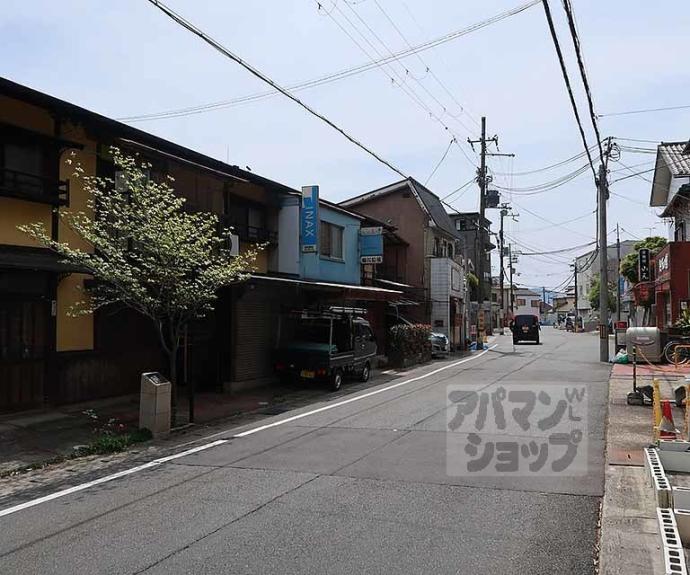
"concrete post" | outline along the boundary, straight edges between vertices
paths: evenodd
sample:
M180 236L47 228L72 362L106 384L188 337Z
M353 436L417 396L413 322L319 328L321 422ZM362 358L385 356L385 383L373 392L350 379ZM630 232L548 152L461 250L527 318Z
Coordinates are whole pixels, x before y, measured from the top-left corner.
M171 409L171 382L157 372L150 372L141 374L140 406L139 427L149 429L155 438L166 435L170 433Z

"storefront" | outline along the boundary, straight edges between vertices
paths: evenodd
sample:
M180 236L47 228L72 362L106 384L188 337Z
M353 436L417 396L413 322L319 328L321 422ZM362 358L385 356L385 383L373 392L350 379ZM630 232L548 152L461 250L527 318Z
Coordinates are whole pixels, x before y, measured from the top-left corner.
M655 298L655 309L656 325L664 332L676 322L683 309L690 307L690 242L671 242L660 251L654 259L655 280L654 284Z

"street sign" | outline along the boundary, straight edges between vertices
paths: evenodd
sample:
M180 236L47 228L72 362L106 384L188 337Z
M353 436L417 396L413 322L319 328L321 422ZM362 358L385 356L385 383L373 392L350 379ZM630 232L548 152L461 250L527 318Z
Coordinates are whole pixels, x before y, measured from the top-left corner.
M302 189L302 200L300 212L301 232L302 252L309 253L315 253L318 251L319 195L319 186L304 186Z
M651 281L650 258L650 250L647 248L643 248L638 251L638 282L644 282Z
M360 259L360 263L363 264L379 264L383 262L383 256L361 256Z
M360 229L359 244L360 262L363 264L379 264L383 262L383 230L380 225L375 227L364 227Z

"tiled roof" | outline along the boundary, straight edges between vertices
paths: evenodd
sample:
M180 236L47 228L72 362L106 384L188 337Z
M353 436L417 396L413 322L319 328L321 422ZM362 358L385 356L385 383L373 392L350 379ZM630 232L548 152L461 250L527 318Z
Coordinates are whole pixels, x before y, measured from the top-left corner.
M409 177L409 185L413 186L421 200L424 204L435 224L444 231L455 237L460 237L448 214L444 208L440 200L436 195L414 179Z
M684 152L688 143L684 142L677 143L661 143L658 148L660 154L669 170L674 177L683 176L690 176L690 156Z

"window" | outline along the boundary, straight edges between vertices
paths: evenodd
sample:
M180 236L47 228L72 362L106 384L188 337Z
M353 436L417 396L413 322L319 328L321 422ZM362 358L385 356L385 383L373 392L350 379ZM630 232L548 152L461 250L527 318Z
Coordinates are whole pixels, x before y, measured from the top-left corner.
M517 298L516 301L516 305L519 306L525 306L526 304L526 300L522 298Z
M498 300L498 294L494 292L492 292L492 300L493 302L497 302Z
M344 228L328 222L320 221L320 254L325 257L336 259L343 259L343 234Z
M540 306L540 300L531 300L531 307L534 308L539 308Z
M675 234L675 241L682 242L686 241L686 236L685 221L676 220Z

